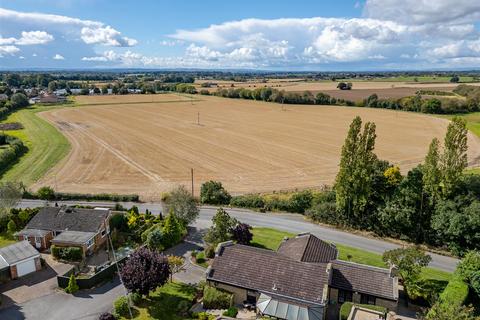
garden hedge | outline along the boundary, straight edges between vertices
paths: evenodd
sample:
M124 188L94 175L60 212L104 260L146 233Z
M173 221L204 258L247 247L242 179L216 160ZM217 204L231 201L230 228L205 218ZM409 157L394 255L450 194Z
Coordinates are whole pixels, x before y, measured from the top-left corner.
M51 247L51 253L55 258L70 261L78 261L82 260L83 256L83 251L81 248L77 247L60 247L53 245Z
M232 306L233 302L233 294L208 286L205 286L204 290L203 299L203 305L205 309L227 309Z

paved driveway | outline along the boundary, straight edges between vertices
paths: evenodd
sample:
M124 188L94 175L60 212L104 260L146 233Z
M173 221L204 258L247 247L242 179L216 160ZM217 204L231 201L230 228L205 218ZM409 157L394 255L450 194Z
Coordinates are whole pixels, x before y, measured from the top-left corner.
M0 294L2 302L0 308L6 308L16 304L20 304L55 292L57 285L56 274L62 274L69 270L71 266L67 264L60 263L52 259L50 255L46 254L42 254L42 256L46 262L46 267L41 270L42 271L35 272L15 280L12 280L4 284L0 285Z

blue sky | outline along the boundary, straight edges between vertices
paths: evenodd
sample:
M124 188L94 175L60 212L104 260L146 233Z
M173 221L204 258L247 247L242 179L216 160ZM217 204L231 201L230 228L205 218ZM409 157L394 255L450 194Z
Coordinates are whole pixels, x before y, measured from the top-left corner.
M305 1L249 1L172 1L161 0L155 1L72 0L55 1L38 0L1 0L0 5L0 68L113 68L124 67L147 68L203 68L208 69L237 68L275 70L386 70L449 68L480 68L480 1L462 0L427 0Z

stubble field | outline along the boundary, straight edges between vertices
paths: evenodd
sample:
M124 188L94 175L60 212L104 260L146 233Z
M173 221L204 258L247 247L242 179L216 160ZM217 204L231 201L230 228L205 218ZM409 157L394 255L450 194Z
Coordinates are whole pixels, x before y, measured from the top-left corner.
M314 94L322 92L334 97L354 101L360 101L375 93L381 98L391 98L395 99L415 95L417 91L423 89L428 90L451 91L460 84L455 83L423 82L393 81L352 81L353 86L351 90L340 90L336 88L339 81L318 81L284 80L282 81L273 79L264 83L255 81L247 82L219 81L211 81L218 85L207 88L202 88L201 83L209 81L196 81L197 90L206 89L213 93L219 89L224 89L235 88L246 88L252 90L264 87L270 87L288 92L297 92L302 93L308 90ZM480 83L468 83L468 85L480 85Z
M119 100L118 96L108 97L81 97L79 103L84 106L62 109L55 109L39 114L58 128L69 140L72 146L70 154L35 185L52 185L59 191L90 193L138 193L145 200L158 199L163 192L178 184L190 185L190 169L194 168L194 184L197 195L201 183L210 179L222 181L228 190L234 193L263 192L301 188L313 188L332 183L337 172L341 148L351 120L358 114L365 121L375 121L377 125L377 139L376 152L379 156L401 166L403 172L422 162L432 137L443 137L447 124L446 120L419 114L376 109L327 106L303 106L289 105L284 109L277 104L194 95L195 100L173 94L154 95L130 95L127 100ZM480 155L480 140L470 134L469 159L478 159Z

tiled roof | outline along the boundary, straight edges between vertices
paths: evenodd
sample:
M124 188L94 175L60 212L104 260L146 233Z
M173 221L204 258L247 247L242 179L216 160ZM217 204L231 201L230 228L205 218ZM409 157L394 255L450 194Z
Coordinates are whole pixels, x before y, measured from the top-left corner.
M331 286L339 289L368 294L392 300L398 300L398 278L390 276L390 271L387 269L375 267L344 261L334 260L332 264L333 273L331 282Z
M217 281L239 287L266 292L316 303L322 303L324 286L328 284L327 263L309 263L297 261L270 250L263 249L242 245L236 244L228 246L222 248L213 263L207 275L207 279L213 281Z
M67 230L89 232L98 232L102 222L108 217L110 210L87 209L83 209L67 207L43 207L32 219L27 225L26 229L54 230L59 231Z
M16 243L15 243L5 247L0 248L0 254L3 258L9 265L13 265L23 260L33 257L39 256L39 252L27 241L21 241Z
M337 258L338 251L334 245L324 241L311 234L302 234L282 242L278 250L279 253L298 261L307 262L322 262L327 263Z

